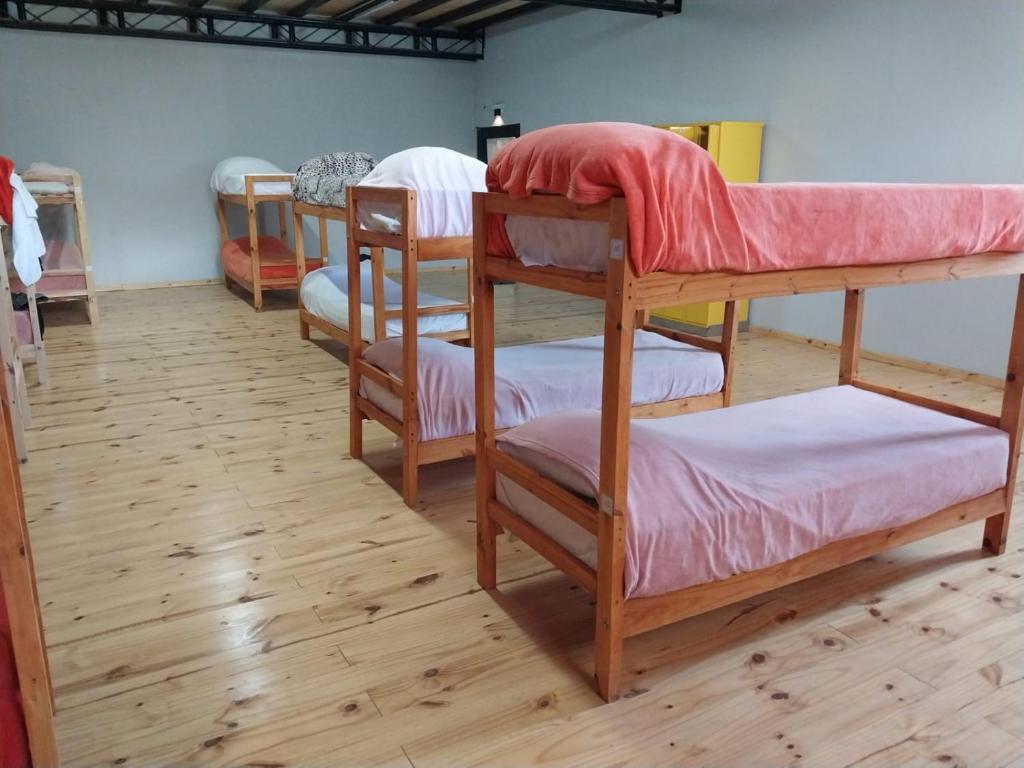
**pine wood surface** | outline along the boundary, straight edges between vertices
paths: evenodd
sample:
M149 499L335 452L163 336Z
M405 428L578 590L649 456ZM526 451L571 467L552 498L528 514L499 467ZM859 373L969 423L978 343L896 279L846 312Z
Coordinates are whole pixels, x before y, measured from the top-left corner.
M381 424L365 424L365 463L348 458L348 374L337 342L298 339L294 292L269 294L259 315L220 286L100 294L104 324L90 327L47 307L50 382L30 390L34 419L22 475L55 691L60 752L67 765L533 765L1024 765L1024 541L1020 514L1012 524L1007 555L984 557L975 524L625 641L622 701L604 706L592 688L594 607L580 589L519 542L500 536L497 549L499 592L490 595L476 587L473 460L464 459L424 468L415 509L401 502L400 450ZM838 354L831 350L756 334L739 336L734 403L835 384ZM495 289L498 344L600 333L603 307L593 301L518 285ZM998 414L1001 392L985 384L862 358L859 373L881 384ZM464 274L423 271L420 288L455 298L465 294Z

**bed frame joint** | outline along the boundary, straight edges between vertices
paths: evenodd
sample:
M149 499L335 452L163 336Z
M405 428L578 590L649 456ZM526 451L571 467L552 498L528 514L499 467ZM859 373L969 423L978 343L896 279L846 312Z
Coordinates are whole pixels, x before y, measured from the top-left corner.
M615 513L614 508L614 503L611 497L606 494L600 494L599 507L600 511L613 517Z

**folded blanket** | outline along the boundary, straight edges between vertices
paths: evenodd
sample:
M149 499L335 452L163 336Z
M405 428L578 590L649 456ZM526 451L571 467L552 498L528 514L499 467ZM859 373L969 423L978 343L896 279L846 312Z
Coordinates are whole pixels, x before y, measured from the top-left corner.
M627 123L587 123L556 126L534 131L506 145L490 162L487 172L487 187L520 199L541 191L559 193L580 204L594 204L620 194L625 197L630 227L630 246L633 263L639 274L655 271L710 271L717 268L716 256L727 252L742 265L746 259L746 244L728 193L727 185L708 153L692 142L663 129ZM493 221L488 223L492 252L512 256L511 247Z
M631 257L638 275L660 270L681 273L728 272L744 273L805 268L910 262L993 251L1024 252L1024 185L916 184L784 184L726 185L708 154L697 145L662 129L630 124L596 123L558 126L533 132L505 146L489 164L488 188L519 198L540 190L563 194L576 203L591 204L622 194L625 198L629 222ZM515 255L498 216L488 222L489 252L509 256Z
M371 155L360 152L336 152L316 157L306 161L300 165L292 181L292 191L294 199L311 204L338 207L346 207L346 189L357 184L374 168L375 162Z

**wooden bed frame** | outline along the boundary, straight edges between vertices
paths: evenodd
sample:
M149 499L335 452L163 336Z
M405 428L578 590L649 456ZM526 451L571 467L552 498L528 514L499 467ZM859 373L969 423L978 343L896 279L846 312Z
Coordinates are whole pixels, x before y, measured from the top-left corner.
M298 284L298 279L292 277L263 279L260 273L260 258L258 242L258 231L257 208L260 203L277 203L279 232L281 240L287 244L287 223L286 204L292 201L292 194L255 194L255 185L263 183L288 182L292 180L292 174L257 174L245 176L245 193L241 195L229 194L218 192L216 209L220 233L222 249L230 240L226 215L226 204L230 203L245 206L247 213L247 228L250 245L251 269L251 279L247 282L234 280L225 273L224 278L226 287L230 288L233 281L253 295L254 309L261 312L263 301L262 292L269 290L294 289Z
M363 359L363 342L357 350L353 347L350 353L350 395L351 399L350 452L355 459L362 456L362 418L368 418L380 422L402 441L402 495L407 506L414 506L417 496L418 467L425 465L475 455L477 438L473 433L431 440L419 439L417 403L418 383L415 377L396 376ZM731 366L739 318L730 305L722 341L675 331L651 323L645 313L638 327L722 354L725 372L723 388L719 392L664 402L634 406L631 413L637 417L658 417L721 407L728 404L731 391ZM396 419L359 394L359 378L364 376L402 399L404 417ZM403 371L416 370L415 317L410 313L400 314L396 311L387 316L402 316L404 339L413 338L413 344L403 343ZM410 296L416 296L415 282L409 287L408 273L415 275L415 258L407 246L404 250L403 271L404 307L411 306ZM356 243L354 249L350 238L349 263L351 287L353 262L358 270L358 244L367 234L376 235L363 244L373 244L380 235L357 227L352 216L348 231L355 234ZM467 261L472 262L472 238L459 238L458 251ZM415 197L402 200L403 222L407 222L409 215L415 216ZM352 317L352 307L357 305L358 292L354 294L350 288L350 327L358 330L358 318ZM364 199L392 202L399 200L375 195ZM437 312L440 308L419 308L419 315ZM402 231L413 231L414 218ZM456 258L451 255L436 255L431 259ZM469 324L474 325L471 307ZM367 190L358 189L357 194L364 195ZM474 228L479 227L481 222L474 220ZM419 259L423 260L421 244ZM469 277L472 290L472 270Z
M618 698L624 638L726 605L864 558L871 555L967 523L984 520L983 549L998 555L1005 550L1020 450L1024 396L1024 253L985 253L930 261L866 266L814 268L751 274L636 274L631 263L625 201L620 197L595 205L579 206L558 195L536 195L522 201L497 193L477 193L474 202L476 232L474 266L477 393L477 465L478 581L488 591L496 587L496 535L508 528L597 598L595 661L597 690L607 702ZM1006 487L910 523L840 541L771 567L656 596L626 599L624 595L624 557L628 521L627 486L633 328L650 310L666 305L725 300L734 318L736 300L834 290L846 291L838 382L1006 431L1011 441ZM494 282L511 280L605 300L605 331L599 501L582 500L496 448L494 420ZM857 375L864 296L866 288L1001 275L1018 275L1018 290L1001 413L993 415L870 383ZM609 255L607 275L550 267L533 267L486 253L485 216L511 214L601 221L609 223ZM496 471L503 474L597 537L598 557L596 571L496 499Z
M349 187L348 192L348 267L349 273L350 455L361 459L363 451L363 419L370 419L380 423L402 440L402 496L408 507L416 503L419 466L469 455L473 452L473 435L440 440L420 441L418 437L417 377L397 377L370 363L362 356L367 343L362 338L360 304L360 247L369 247L381 253L385 247L399 251L402 257L401 276L403 295L402 310L383 310L383 267L374 262L373 279L375 338L384 338L384 324L387 319L401 318L403 329L403 371L416 371L418 319L425 316L458 313L468 314L466 331L430 335L435 337L472 346L473 323L472 276L473 237L422 238L417 236L417 194L412 190L395 188ZM462 304L434 307L417 307L419 263L454 259L467 261L467 301ZM357 221L356 210L360 202L388 203L398 205L400 210L401 234L388 234L365 229ZM403 419L397 420L358 393L363 375L403 399ZM416 307L416 312L406 311L410 307Z
M74 212L77 244L83 261L82 268L66 268L45 270L44 276L83 276L85 281L85 289L46 290L45 294L50 301L86 301L89 323L94 324L98 322L99 316L92 266L90 245L81 177L77 172L61 173L47 173L36 171L27 171L21 174L23 182L59 182L67 185L70 191L65 194L32 194L38 206L55 205L70 205Z

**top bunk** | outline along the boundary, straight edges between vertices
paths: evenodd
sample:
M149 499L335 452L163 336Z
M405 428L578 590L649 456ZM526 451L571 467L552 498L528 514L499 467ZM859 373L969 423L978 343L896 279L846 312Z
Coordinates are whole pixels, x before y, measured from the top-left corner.
M230 157L218 163L211 176L210 185L220 200L242 205L264 202L290 202L292 198L292 180L294 176L266 160L250 157Z
M726 184L706 153L694 144L667 132L639 125L602 123L544 128L509 144L492 162L488 170L489 192L478 196L476 213L488 236L478 240L476 257L489 280L513 280L602 299L609 296L608 276L620 265L638 309L646 310L677 303L741 299L1023 273L1024 264L1024 185L826 184Z
M418 147L396 153L386 158L355 186L348 187L350 235L358 245L382 247L404 251L413 248L419 261L469 258L472 252L473 222L473 194L484 191L486 166L476 159L448 149L435 147Z
M38 205L61 205L76 204L81 194L81 178L75 170L46 163L32 163L27 170L19 174L26 188Z

